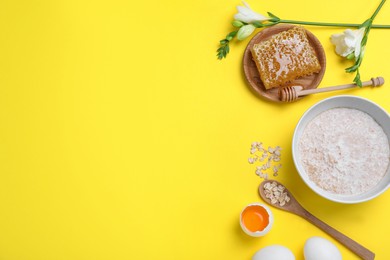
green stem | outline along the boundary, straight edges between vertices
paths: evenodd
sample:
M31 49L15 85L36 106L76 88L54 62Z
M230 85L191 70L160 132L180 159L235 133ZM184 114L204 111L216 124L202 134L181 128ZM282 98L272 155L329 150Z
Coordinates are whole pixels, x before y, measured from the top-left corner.
M371 28L373 28L372 22L373 24L374 19L386 1L387 0L382 0L378 7L376 9L372 16L365 22L361 25L366 27L363 39L361 43L361 52L353 67L357 68L354 70L352 70L349 72L356 71L356 75L354 81L359 87L362 87L362 83L360 79L360 74L359 69L361 65L363 59L364 49L367 43L368 35L370 31ZM367 24L367 25L364 24L368 23ZM348 73L348 68L347 71Z
M373 15L372 14L371 18L373 21L374 19L382 7L386 1L387 0L382 0L380 4L377 8ZM373 27L373 26L374 25L370 26Z
M362 25L360 24L339 23L334 23L318 22L296 21L298 20L287 20L281 19L281 20L277 22L279 23L298 24L315 26L319 26L338 27L354 27L358 28ZM371 28L386 29L390 29L390 25L374 25L374 23L371 27ZM383 4L386 0L382 0L383 3L381 3L382 6ZM375 17L374 14L373 17Z

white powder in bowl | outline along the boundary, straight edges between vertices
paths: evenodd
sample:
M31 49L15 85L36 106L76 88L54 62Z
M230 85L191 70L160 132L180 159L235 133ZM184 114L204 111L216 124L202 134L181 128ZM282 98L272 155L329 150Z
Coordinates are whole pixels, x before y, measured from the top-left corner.
M304 130L299 143L299 150L301 161L306 172L311 181L324 190L333 193L345 195L356 195L367 191L376 186L386 173L389 163L389 142L387 136L381 127L371 116L357 109L343 108L334 108L321 113L308 123Z

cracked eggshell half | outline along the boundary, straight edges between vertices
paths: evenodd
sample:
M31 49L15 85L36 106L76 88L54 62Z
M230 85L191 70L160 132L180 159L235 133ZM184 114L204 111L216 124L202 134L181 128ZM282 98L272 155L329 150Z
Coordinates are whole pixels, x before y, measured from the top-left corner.
M266 235L270 230L273 224L273 215L270 209L266 205L259 203L252 203L245 207L242 211L240 215L240 225L243 231L250 236L255 237L260 237Z

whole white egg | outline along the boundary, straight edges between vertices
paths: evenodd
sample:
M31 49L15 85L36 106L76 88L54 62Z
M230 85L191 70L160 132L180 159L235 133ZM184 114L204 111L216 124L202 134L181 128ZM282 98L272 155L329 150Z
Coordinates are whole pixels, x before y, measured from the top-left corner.
M304 248L304 252L305 260L341 260L342 256L340 252L336 246L334 244L327 240L323 238L319 237L310 237L305 243Z
M283 246L279 245L271 245L273 246L268 246L263 248L256 252L252 258L252 260L295 260L295 257L293 253L287 248Z

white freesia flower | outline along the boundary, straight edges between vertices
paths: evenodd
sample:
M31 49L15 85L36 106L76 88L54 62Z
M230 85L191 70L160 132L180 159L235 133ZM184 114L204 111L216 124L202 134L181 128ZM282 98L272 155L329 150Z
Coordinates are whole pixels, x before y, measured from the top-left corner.
M243 40L253 33L253 31L257 28L251 24L247 24L249 25L245 25L240 28L237 34L237 39L239 40Z
M253 11L247 3L243 1L244 6L237 6L238 13L234 15L234 19L237 20L247 23L251 23L255 21L264 21L269 19L266 17Z
M354 53L355 58L359 57L361 50L361 42L363 38L366 27L363 27L357 30L346 29L343 34L333 34L331 37L331 42L336 46L335 50L337 54L343 57L346 57L352 53Z

